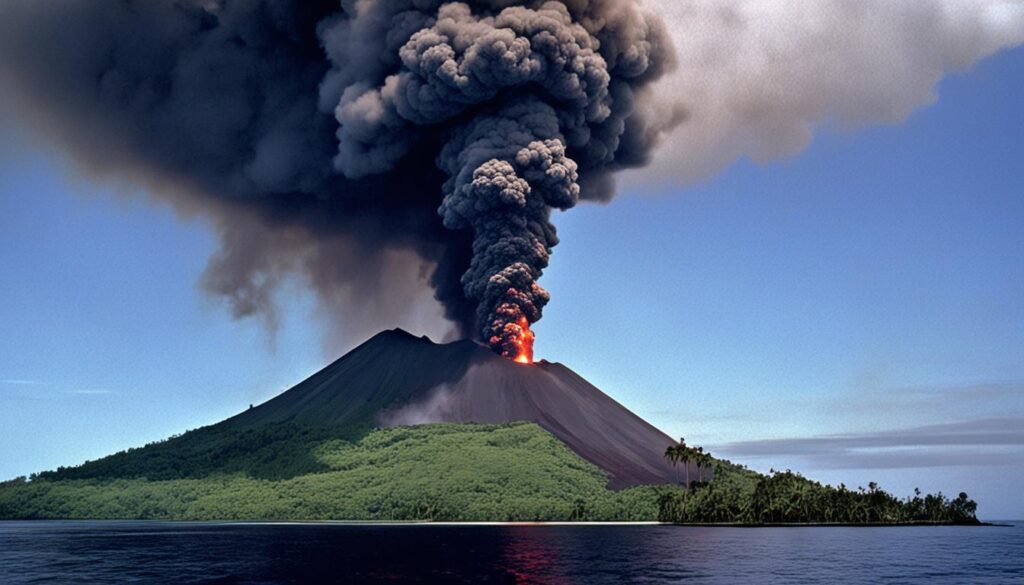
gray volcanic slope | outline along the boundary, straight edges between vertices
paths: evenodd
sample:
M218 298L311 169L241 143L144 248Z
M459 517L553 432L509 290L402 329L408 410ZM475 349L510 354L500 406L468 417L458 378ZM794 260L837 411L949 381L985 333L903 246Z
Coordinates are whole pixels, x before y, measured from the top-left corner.
M221 424L227 427L243 429L270 423L291 421L314 425L343 425L362 428L443 422L466 423L498 423L527 420L539 424L584 458L608 472L611 488L674 482L677 473L662 456L672 439L628 410L562 364L540 361L531 365L516 364L469 340L440 345L398 329L382 332L286 392Z

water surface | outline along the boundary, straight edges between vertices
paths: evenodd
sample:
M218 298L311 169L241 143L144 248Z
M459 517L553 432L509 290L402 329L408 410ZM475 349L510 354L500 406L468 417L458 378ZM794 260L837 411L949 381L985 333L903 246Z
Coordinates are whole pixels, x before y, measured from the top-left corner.
M165 582L184 583L292 583L296 582L572 584L673 583L716 584L753 583L899 583L903 584L1024 583L1024 529L1020 527L740 528L652 526L543 526L497 525L485 526L116 522L0 522L0 583L83 583Z

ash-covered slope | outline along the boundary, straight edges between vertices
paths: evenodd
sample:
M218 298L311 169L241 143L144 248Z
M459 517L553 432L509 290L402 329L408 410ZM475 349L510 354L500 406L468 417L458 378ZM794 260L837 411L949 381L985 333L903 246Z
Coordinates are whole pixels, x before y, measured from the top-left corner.
M584 458L608 472L611 488L674 482L677 473L663 457L664 449L674 440L634 414L563 365L541 361L531 365L516 364L469 340L440 345L401 330L384 331L283 394L222 423L225 427L243 429L279 422L296 422L315 425L363 427L409 425L435 422L482 423L529 421L539 424Z

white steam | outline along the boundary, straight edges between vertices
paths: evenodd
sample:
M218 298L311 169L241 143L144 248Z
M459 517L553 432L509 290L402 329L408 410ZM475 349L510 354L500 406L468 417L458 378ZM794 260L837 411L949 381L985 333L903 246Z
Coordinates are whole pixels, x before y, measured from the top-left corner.
M655 88L663 100L659 107L681 109L687 120L664 142L651 167L631 172L627 182L686 184L709 177L744 156L761 163L797 153L809 144L815 131L824 127L850 130L870 125L900 123L916 110L936 101L935 86L944 75L963 70L986 56L1024 42L1024 0L676 0L668 1L646 0L666 20L679 55L679 68Z

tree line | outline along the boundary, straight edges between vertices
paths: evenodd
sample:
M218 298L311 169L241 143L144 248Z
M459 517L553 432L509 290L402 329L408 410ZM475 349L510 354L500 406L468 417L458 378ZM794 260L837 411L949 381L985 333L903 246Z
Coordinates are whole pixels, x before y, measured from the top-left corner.
M704 472L712 469L713 457L704 451L703 446L692 447L687 445L684 438L680 438L679 443L667 447L664 455L672 464L676 472L676 483L679 483L678 466L682 462L685 473L685 487L691 487L690 468L692 463L696 465L698 483L705 483Z
M842 484L835 487L810 480L795 472L771 470L768 474L761 474L724 460L716 459L699 447L689 447L682 438L679 443L668 447L664 455L673 465L684 464L688 472L690 462L695 462L699 470L712 469L709 480L700 471L696 483L686 477L681 489L666 491L659 495L658 519L665 522L690 523L784 524L795 523L854 524L905 524L922 523L977 524L977 504L962 492L953 500L940 493L923 495L917 488L913 496L900 499L881 489L874 481L854 490Z

